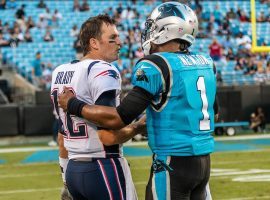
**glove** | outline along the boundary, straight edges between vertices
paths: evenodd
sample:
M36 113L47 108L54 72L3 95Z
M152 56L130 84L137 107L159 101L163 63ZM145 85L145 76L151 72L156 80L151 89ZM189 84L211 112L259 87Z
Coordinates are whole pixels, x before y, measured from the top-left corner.
M73 200L73 199L66 185L64 184L63 188L61 190L61 200Z

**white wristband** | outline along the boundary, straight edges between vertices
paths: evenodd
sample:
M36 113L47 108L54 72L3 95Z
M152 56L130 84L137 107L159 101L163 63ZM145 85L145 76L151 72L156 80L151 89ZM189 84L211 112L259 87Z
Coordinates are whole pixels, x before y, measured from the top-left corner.
M69 160L68 159L59 157L59 162L61 170L63 182L66 183L65 175L67 167L68 162Z

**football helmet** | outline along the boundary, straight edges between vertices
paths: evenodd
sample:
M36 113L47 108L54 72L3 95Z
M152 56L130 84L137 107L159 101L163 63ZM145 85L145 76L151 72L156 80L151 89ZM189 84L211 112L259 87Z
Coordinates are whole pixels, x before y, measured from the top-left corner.
M176 2L167 2L160 5L155 8L147 19L145 23L145 28L142 32L141 36L142 42L142 46L145 55L150 55L151 43L152 42L155 44L162 44L174 39L179 39L187 42L190 47L194 42L196 36L198 32L198 20L196 15L194 11L189 7L183 4Z

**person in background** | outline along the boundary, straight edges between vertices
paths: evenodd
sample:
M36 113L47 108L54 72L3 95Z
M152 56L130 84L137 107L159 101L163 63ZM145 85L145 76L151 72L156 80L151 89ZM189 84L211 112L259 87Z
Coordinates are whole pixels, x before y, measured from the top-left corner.
M43 63L41 61L41 52L37 52L36 55L35 59L32 63L32 80L34 85L39 88L40 87L41 87L42 82L41 77L42 79L42 67Z

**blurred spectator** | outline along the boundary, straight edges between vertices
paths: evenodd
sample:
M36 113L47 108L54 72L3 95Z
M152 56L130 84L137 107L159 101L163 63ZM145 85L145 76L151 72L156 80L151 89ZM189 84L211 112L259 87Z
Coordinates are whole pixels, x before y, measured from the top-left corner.
M10 35L9 42L11 47L17 47L19 42L19 39L18 39L16 34L15 34L14 30L11 30Z
M143 51L141 47L138 47L136 51L135 52L135 57L138 58L142 58L144 55Z
M47 6L44 2L44 0L40 0L38 4L37 3L37 8L46 8Z
M14 30L14 34L15 32L16 37L19 41L23 41L24 40L24 36L22 31L19 27L15 27Z
M222 41L222 45L225 51L228 51L230 48L232 50L233 45L232 40L230 36L231 35L227 35L225 40Z
M114 8L110 7L106 9L105 8L104 13L105 13L111 17L113 17L114 13L113 9Z
M78 30L77 25L73 25L72 29L70 31L70 36L74 37L78 37L79 33L79 28Z
M31 29L31 28L35 27L35 24L31 16L29 16L26 23L27 29Z
M85 11L89 11L90 9L90 7L87 1L88 0L83 0L83 2L80 8L80 11L84 12Z
M215 22L219 25L221 25L221 21L223 17L221 12L220 9L219 5L217 5L219 4L215 5L215 9L214 10L213 15L215 19Z
M119 3L117 9L116 7L116 11L120 16L123 10L122 3Z
M260 122L259 118L257 117L255 113L252 113L250 116L250 129L252 129L256 134L258 131L258 130Z
M243 58L237 58L237 60L236 65L234 69L237 71L239 70L243 70L247 65L247 63L245 59Z
M250 20L250 19L245 12L246 11L241 11L241 15L239 19L241 22L249 22Z
M221 59L222 53L222 47L215 38L214 40L213 38L213 40L209 47L210 53L211 58L215 61L219 61Z
M4 34L10 32L10 29L8 21L7 23L6 21L3 27L2 32Z
M225 55L227 60L227 61L231 61L235 60L235 55L232 48L231 47L227 50L227 54Z
M1 18L0 21L0 33L3 33L3 29L4 29Z
M265 132L265 128L266 124L265 115L263 109L261 107L257 107L255 112L251 114L250 121L250 128L254 130L254 132Z
M48 63L43 70L42 75L42 82L44 86L45 91L46 90L50 90L51 85L52 73L52 64L50 63Z
M0 0L0 10L3 9L7 8L6 7L6 0Z
M132 7L128 7L122 11L121 15L121 19L133 19L135 17L135 13L134 12L131 8Z
M20 19L25 16L25 10L24 12L25 4L23 4L22 3L21 8L20 8L16 11L16 15L15 13L17 19Z
M251 49L251 40L249 36L247 35L245 35L241 32L240 32L237 37L236 39L236 43L238 47L238 48Z
M51 26L52 20L52 14L50 13L50 9L47 7L45 11L45 13L41 13L39 16L39 17L45 19L43 20L47 22L47 26Z
M50 30L51 29L47 29L45 34L43 38L45 42L50 42L54 41L54 38Z
M229 18L227 15L224 20L223 20L221 25L222 29L220 31L219 29L219 34L228 35L226 36L230 35L230 23Z
M46 29L48 27L48 23L47 20L46 20L42 17L40 17L38 23L37 22L37 27L41 29Z
M80 7L79 0L74 0L73 7L73 11L80 11Z
M122 58L119 58L115 63L114 61L114 65L120 72L128 67L128 65L127 67L125 63L124 63Z
M17 19L16 22L19 26L19 28L23 31L25 31L27 27L26 23L25 18L23 15L22 18Z
M253 59L250 58L248 62L248 64L246 68L243 70L245 70L244 74L247 75L254 75L257 71L257 66Z
M42 65L43 65L41 61L41 53L39 52L36 53L36 57L35 59L32 63L32 78L33 84L37 87L41 87L42 83Z
M2 33L0 31L0 47L10 46L9 45L9 41L4 38Z
M59 26L59 22L62 18L62 14L56 9L55 8L54 14L52 16L52 26L54 27L58 27Z
M256 21L258 22L262 22L262 23L267 21L267 19L264 13L264 11L261 11L259 16L258 16Z
M259 83L265 83L263 82L267 81L267 77L264 69L260 66L260 68L258 65L258 70L257 71L254 75L254 80Z
M237 14L235 13L233 8L230 8L230 10L227 14L228 18L231 19L236 19L237 18Z
M24 35L24 41L27 42L33 42L33 40L30 32L29 29L27 29Z
M79 38L76 38L78 39L74 41L73 47L76 51L76 58L79 59L83 57L83 52L80 42Z

